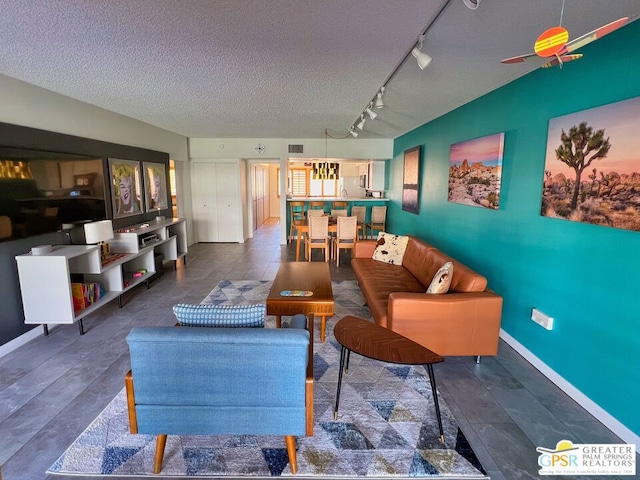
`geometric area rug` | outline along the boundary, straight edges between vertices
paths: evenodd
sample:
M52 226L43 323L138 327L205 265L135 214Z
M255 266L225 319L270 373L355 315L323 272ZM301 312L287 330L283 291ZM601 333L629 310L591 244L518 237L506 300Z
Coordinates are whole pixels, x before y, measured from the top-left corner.
M318 321L314 335L314 436L297 438L298 478L364 478L373 479L418 477L460 479L489 479L441 396L439 401L446 443L440 443L430 383L424 367L384 363L352 353L348 373L344 373L338 421L334 420L333 413L337 384L340 346L333 336L333 326L342 316L349 315L372 319L356 281L332 282L336 315L327 320L326 341L320 342ZM130 477L250 477L292 476L283 436L168 436L162 470L159 476L152 473L156 436L129 434L125 392L124 388L50 468L47 473L63 475ZM221 281L201 303L208 304L241 304L264 303L271 285L271 281ZM274 327L275 319L267 316L265 328Z

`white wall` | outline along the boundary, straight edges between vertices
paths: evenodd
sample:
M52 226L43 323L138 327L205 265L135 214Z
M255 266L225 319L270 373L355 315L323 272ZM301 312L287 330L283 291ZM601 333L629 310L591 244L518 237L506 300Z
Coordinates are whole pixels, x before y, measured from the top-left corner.
M188 161L187 137L139 121L26 83L0 74L0 121L8 123L72 135L138 147L169 153L171 159L178 161Z
M279 138L273 139L251 138L190 138L189 143L189 154L191 159L202 158L247 158L256 159L261 157L286 159L290 157L311 159L316 158L325 158L325 139L285 139ZM385 160L393 158L393 140L383 139L362 139L358 140L351 138L347 139L329 139L327 145L327 158L375 159L381 159ZM304 145L304 154L288 154L288 144ZM266 147L262 154L259 154L256 148L259 143Z

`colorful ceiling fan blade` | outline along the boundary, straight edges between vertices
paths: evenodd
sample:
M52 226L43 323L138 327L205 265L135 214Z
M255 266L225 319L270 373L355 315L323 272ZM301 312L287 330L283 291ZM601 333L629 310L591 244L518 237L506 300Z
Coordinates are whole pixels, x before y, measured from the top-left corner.
M614 31L623 26L628 21L628 17L623 17L619 19L596 29L571 41L566 44L565 49L562 53L570 53Z
M548 68L554 66L563 64L581 58L584 54L570 54L568 55L562 55L553 59L552 60L541 65L542 68Z
M532 54L520 55L521 56L512 57L502 60L501 63L506 64L520 63L524 62L529 59L538 56L534 53L530 53Z

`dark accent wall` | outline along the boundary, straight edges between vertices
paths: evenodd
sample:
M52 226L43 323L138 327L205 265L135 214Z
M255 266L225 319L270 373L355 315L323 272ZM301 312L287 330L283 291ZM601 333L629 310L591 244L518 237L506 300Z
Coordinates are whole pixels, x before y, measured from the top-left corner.
M105 181L109 183L108 158L115 158L145 162L164 163L169 173L169 157L167 153L80 137L4 123L0 123L0 146L38 150L67 154L83 155L102 158ZM25 325L18 279L15 256L29 252L33 246L48 244L61 244L66 243L65 235L60 232L46 234L0 243L0 315L0 346L33 329L34 325ZM158 215L171 216L171 203L168 208L157 212L145 213L112 221L115 229L151 220ZM106 209L108 218L112 218L111 196L110 189L106 187ZM166 191L169 192L169 180L167 175Z

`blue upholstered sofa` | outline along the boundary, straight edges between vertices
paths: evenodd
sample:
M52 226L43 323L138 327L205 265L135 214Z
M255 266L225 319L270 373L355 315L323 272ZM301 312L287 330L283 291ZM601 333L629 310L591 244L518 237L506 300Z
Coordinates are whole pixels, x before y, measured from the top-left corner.
M291 473L297 473L297 467L294 436L313 435L313 380L306 377L309 347L309 332L305 329L162 327L136 327L127 336L131 358L131 370L125 379L131 432L157 435L154 474L161 471L167 435L207 435L226 434L285 435Z

